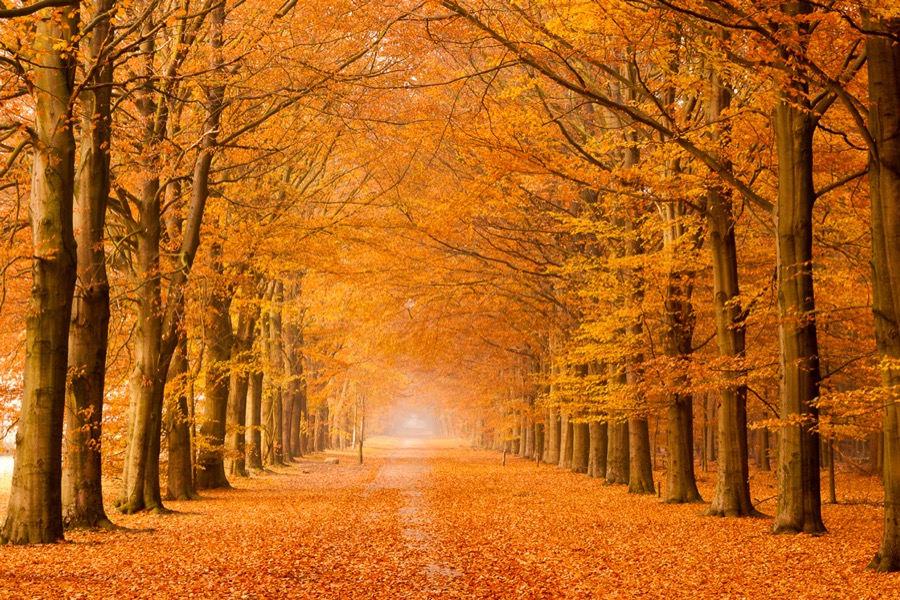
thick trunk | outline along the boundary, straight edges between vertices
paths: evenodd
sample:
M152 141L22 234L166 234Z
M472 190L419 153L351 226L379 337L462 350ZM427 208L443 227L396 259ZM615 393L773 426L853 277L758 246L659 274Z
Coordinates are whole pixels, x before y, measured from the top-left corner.
M702 498L697 488L694 470L693 441L693 408L690 394L675 393L670 397L667 415L667 450L668 454L665 502L672 503L680 503L701 502Z
M79 162L75 183L74 229L77 240L78 277L75 290L69 336L69 358L70 378L67 397L66 424L66 469L63 482L63 518L67 528L85 528L111 525L103 506L102 490L101 431L110 308L110 295L105 263L104 236L106 209L110 188L110 104L113 70L111 62L103 60L104 46L109 43L110 26L109 15L115 0L101 0L95 7L95 25L85 46L86 59L93 65L98 65L94 80L97 86L81 93L82 112Z
M611 484L628 484L630 479L629 442L629 422L620 418L610 421L608 428L608 444L606 481Z
M166 500L187 500L196 498L194 483L192 456L191 424L187 380L190 376L187 357L187 339L184 332L180 332L175 353L172 358L168 376L169 382L166 389L167 405L166 413L167 417L168 462L167 469L167 489Z
M813 134L815 126L810 110L806 86L799 82L789 82L783 91L775 110L775 130L778 159L778 199L775 215L778 287L781 388L781 418L786 424L781 427L778 473L779 499L772 533L821 533L825 531L821 516L818 421L818 411L815 404L818 399L820 379L813 284L812 211L815 198L813 183ZM788 5L789 12L804 10L809 6L802 2Z
M883 366L882 381L885 386L893 387L900 384L900 370L896 367L900 359L900 126L900 46L888 36L871 35L867 41L870 104L869 125L874 147L869 156L869 177L872 206L872 254L876 339ZM894 402L888 402L884 408L883 433L884 528L880 547L868 567L880 571L900 571L900 407ZM876 28L896 38L900 33L900 20L895 19L888 22L869 23L871 28Z
M629 493L640 494L652 494L656 493L653 477L650 449L649 426L646 418L631 418L628 423L629 435Z
M68 8L44 11L35 25L34 56L35 133L30 208L33 247L31 296L26 314L26 347L22 404L16 439L16 454L7 514L0 538L3 543L53 543L63 538L61 463L69 330L76 270L76 246L73 230L73 200L75 145L68 106L73 90L74 62L68 48L78 29L77 10Z
M209 302L204 311L204 332L206 351L205 394L204 418L200 426L200 434L204 437L206 445L198 457L196 484L198 490L225 488L230 488L225 472L224 457L226 426L230 378L230 365L233 343L233 335L230 312L231 300L231 291L227 289L216 289L211 293ZM212 248L213 269L221 278L223 271L223 267L220 260L221 248L217 245Z
M571 468L574 472L581 473L587 473L589 462L589 450L590 446L589 425L586 423L572 423L573 437L572 445L573 447Z
M607 422L593 421L589 423L589 461L587 473L589 477L596 478L605 478L607 469L608 433L608 426Z

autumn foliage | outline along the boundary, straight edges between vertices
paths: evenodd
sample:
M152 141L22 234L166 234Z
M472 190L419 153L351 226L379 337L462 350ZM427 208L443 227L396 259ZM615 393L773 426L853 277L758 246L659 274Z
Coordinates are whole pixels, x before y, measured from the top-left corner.
M521 530L502 542L523 570L555 585L545 588L425 561L452 593L546 595L612 583L591 554L588 576L550 558L590 553L589 544L549 537L537 551L525 532L566 529L557 516L530 517L528 494L594 522L593 499L615 512L602 517L620 553L654 557L645 564L658 570L665 548L674 548L672 590L713 589L714 573L687 563L733 555L735 540L764 531L858 538L852 549L826 540L834 560L855 570L900 571L900 409L895 402L900 378L900 235L900 8L879 1L736 0L314 1L57 0L0 5L0 429L16 461L2 541L17 544L52 543L93 528L143 527L145 517L208 495L230 504L247 484L266 502L291 499L303 486L295 470L285 487L255 476L331 450L364 459L368 435L402 433L412 415L422 431L580 474L528 474L515 462L524 484L459 450L434 465L431 507L454 525L435 534L448 557L486 551L495 531L517 529L498 514L521 515ZM361 517L358 497L332 472L316 471L316 502L335 486L332 516L290 533L297 560L326 572L324 549L306 556L299 548ZM452 508L469 475L501 486L505 509ZM392 561L392 578L419 577L398 555L370 553L377 540L354 539L365 559ZM764 538L762 553L809 552L816 541ZM634 539L672 520L673 542L631 547ZM885 503L883 518L845 505L869 487L865 500ZM330 570L328 587L337 597L353 576ZM700 545L679 534L694 527L719 542ZM770 520L689 522L697 514ZM166 536L198 530L178 514ZM750 593L755 574L720 593ZM346 471L352 489L377 471ZM854 574L854 590L888 583ZM457 538L483 516L478 539ZM588 479L627 486L631 499ZM371 534L396 539L397 522ZM401 508L391 496L373 514ZM810 590L794 580L778 593ZM515 570L498 556L498 571Z

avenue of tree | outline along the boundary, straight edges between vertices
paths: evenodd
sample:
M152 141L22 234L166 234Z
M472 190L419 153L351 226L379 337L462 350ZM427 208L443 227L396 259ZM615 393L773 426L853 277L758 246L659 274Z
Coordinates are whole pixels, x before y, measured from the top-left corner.
M104 475L121 474L117 512L166 511L165 504L326 448L358 447L391 404L426 405L438 415L441 433L628 487L634 494L658 494L668 503L702 503L703 516L763 517L750 495L749 466L777 470L778 493L771 532L825 534L821 503L835 500L835 463L865 465L884 482L884 534L869 568L900 571L900 49L900 4L873 0L515 0L288 0L280 6L261 0L39 0L0 3L0 362L4 371L0 418L15 435L15 468L2 542L56 543L68 528L115 527L102 498ZM700 497L694 469L714 466L717 484L712 498Z

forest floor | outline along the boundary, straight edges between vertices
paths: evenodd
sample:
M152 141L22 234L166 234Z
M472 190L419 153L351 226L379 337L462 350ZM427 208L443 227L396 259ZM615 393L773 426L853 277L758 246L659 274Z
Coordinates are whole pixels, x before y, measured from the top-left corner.
M367 445L365 463L359 466L351 454L339 454L338 466L311 459L235 483L235 490L204 492L201 501L168 503L172 514L123 516L110 512L114 521L129 531L69 533L67 544L30 547L0 547L0 598L684 598L900 598L900 575L876 574L863 570L878 546L881 529L880 486L875 478L840 473L837 478L838 504L824 506L827 535L771 536L769 519L726 519L698 517L702 505L662 505L657 497L633 497L623 488L510 456L502 467L498 453L468 449L460 442L380 438ZM774 496L775 486L771 473L752 475L753 496L762 500ZM711 498L715 474L700 473L701 492ZM0 473L0 512L5 508L9 477ZM774 511L774 498L759 505L768 514Z

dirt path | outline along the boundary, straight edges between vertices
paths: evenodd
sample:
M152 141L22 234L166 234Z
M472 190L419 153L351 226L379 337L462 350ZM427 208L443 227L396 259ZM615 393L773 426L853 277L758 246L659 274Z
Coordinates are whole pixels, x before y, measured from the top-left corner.
M824 508L830 533L822 538L769 536L769 520L722 520L697 517L698 506L664 506L654 497L633 497L620 487L512 458L501 468L498 454L468 449L456 442L430 443L384 439L372 442L364 465L357 465L352 455L340 455L339 466L308 461L236 483L236 490L207 492L203 501L170 503L175 513L162 516L112 516L131 532L69 534L70 542L49 547L0 547L0 598L616 598L723 598L900 598L900 576L876 575L862 571L881 534L877 484L867 478L838 482L843 504ZM765 498L773 493L771 475L754 477L754 497ZM702 474L701 490L709 496L715 477Z

